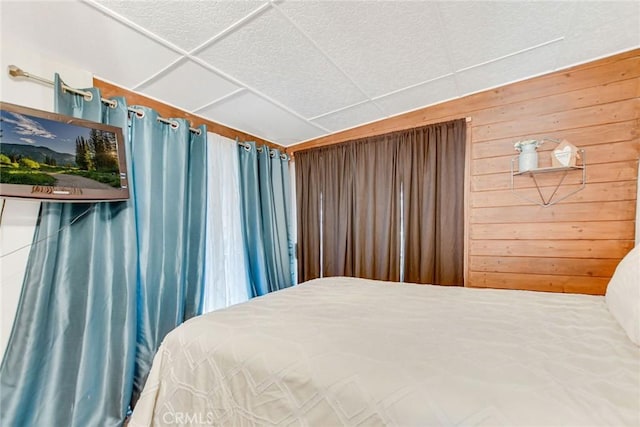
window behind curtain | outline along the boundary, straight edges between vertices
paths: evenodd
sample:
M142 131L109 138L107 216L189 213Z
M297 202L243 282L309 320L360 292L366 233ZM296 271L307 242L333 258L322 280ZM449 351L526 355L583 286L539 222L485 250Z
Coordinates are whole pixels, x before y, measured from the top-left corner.
M456 120L347 142L296 153L296 168L298 212L299 280L306 280L323 276L350 276L383 280L441 284L463 285L463 264L465 120Z

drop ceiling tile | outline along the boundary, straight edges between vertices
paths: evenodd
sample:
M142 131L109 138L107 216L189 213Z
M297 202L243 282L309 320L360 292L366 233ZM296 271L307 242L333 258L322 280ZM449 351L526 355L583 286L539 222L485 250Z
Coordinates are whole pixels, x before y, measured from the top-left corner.
M640 46L640 2L582 2L577 5L571 27L568 30L562 48L562 54L559 58L558 67L563 67L589 61L597 58L609 55L613 53L632 49Z
M457 70L476 65L556 39L563 36L568 24L574 4L573 2L534 2L525 1L511 2L499 1L487 2L483 1L467 2L440 2L439 6L454 65Z
M452 72L438 19L438 11L435 2L322 2L318 1L308 2L287 1L277 7L291 19L316 42L318 46L370 96L374 97L441 76Z
M178 107L188 110L193 110L233 92L239 87L213 72L190 60L185 60L148 83L136 88L137 90Z
M24 1L26 2L2 2L2 19L0 27L3 34L11 34L12 40L21 40L21 47L48 53L52 58L94 73L101 77L124 87L131 87L179 57L176 53L118 22L84 3L78 2L56 2L54 8L44 2Z
M224 30L265 3L264 1L194 1L156 0L152 2L127 0L100 0L99 3L116 13L143 27L162 38L185 50L190 51Z
M450 99L456 98L458 95L456 83L454 76L450 75L397 92L375 99L375 103L383 107L388 115L395 115L410 111Z
M368 102L360 104L311 120L314 122L334 132L357 126L366 123L381 119L385 117L384 113L372 102Z
M538 75L553 71L555 65L557 53L559 49L560 43L555 43L515 55L490 63L455 74L461 96L518 81Z
M328 133L297 117L266 100L248 91L244 91L211 106L198 111L196 113L211 120L274 142L284 146L323 135Z
M239 29L225 36L201 52L196 55L223 72L233 76L243 83L307 117L312 117L366 100L364 95L287 20L277 10L269 9L244 25Z

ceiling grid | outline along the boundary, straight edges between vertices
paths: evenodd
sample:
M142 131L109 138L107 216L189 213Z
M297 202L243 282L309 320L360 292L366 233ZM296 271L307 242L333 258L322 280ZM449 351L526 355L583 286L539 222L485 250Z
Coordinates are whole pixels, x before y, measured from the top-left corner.
M374 121L640 47L640 1L543 2L483 1L291 1L287 0L211 1L189 1L79 0L56 2L56 8L47 7L46 2L17 2L0 0L0 35L3 43L14 43L92 73L102 79L220 123L287 146ZM50 24L73 20L73 25Z

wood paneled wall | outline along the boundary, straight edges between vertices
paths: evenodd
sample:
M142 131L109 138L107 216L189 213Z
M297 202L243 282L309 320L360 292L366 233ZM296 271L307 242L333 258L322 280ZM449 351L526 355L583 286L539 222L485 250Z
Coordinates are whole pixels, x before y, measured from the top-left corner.
M470 137L467 204L466 259L466 286L603 294L617 263L634 245L637 176L640 147L640 49L631 51L561 71L429 107L290 147L289 152L462 117L472 118L467 127ZM541 207L516 197L510 190L510 161L516 154L512 143L522 139L546 138L566 139L586 152L587 184L585 189L553 206ZM538 196L531 177L515 176L515 186L519 194L532 198ZM581 172L570 171L559 191L559 197L576 187L580 181ZM559 172L537 177L547 198L560 177ZM540 167L550 165L550 152L556 144L548 142L539 149Z

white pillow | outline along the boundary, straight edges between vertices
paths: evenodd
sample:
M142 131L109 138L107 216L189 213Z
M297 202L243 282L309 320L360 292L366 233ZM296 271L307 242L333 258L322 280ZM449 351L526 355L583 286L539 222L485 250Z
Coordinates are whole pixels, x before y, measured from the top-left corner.
M622 260L617 267L607 287L605 298L609 310L625 331L630 339L636 344L640 346L640 245L636 245Z

